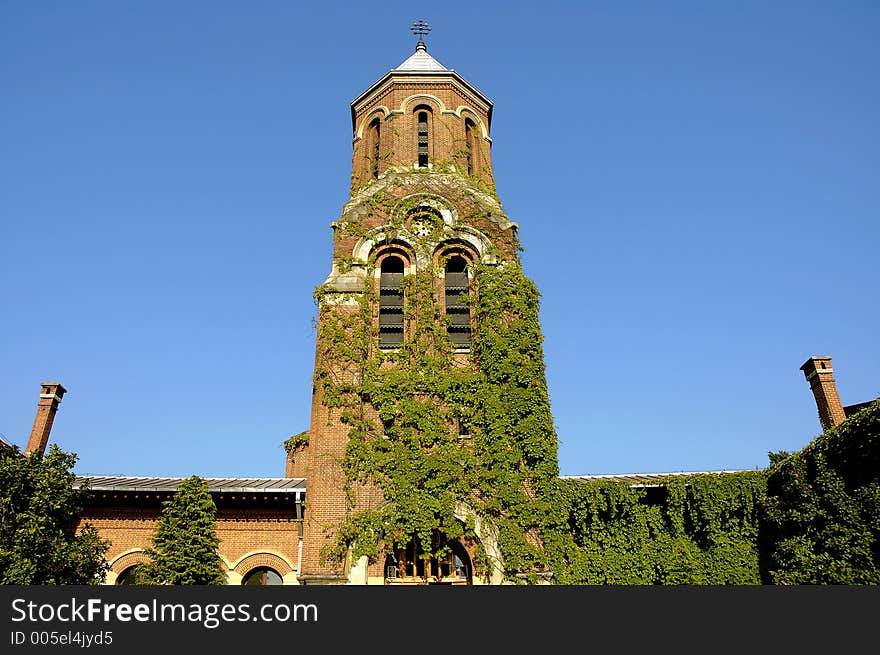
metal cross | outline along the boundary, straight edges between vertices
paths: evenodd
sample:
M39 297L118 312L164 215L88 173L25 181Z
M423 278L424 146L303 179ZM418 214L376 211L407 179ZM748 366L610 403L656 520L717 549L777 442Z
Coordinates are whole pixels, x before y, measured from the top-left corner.
M418 35L421 42L422 36L427 35L431 30L431 28L427 22L421 19L413 23L410 29L414 35Z

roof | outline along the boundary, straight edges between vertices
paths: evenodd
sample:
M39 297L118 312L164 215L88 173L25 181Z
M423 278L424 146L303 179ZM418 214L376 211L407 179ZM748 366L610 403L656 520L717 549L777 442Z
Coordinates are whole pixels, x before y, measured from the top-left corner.
M416 51L396 68L395 71L417 72L430 71L450 71L429 54L423 41L420 40L417 45Z
M215 493L289 493L306 492L306 478L203 478L208 485L209 491ZM174 492L186 478L123 476L78 476L77 481L79 486L88 481L88 490L97 491L162 492ZM640 485L651 484L668 477L727 473L731 474L745 472L741 470L722 470L720 471L706 471L650 473L610 474L571 476L559 476L564 480L584 481L601 480L614 480Z
M0 436L0 452L7 451L11 453L15 451L15 446L7 441L1 434Z
M447 68L428 53L424 42L420 40L414 53L405 60L396 68L391 70L378 80L351 102L352 128L356 129L356 114L358 105L366 98L379 89L393 78L406 77L422 81L426 78L431 78L435 76L442 78L451 78L473 96L475 103L483 103L490 125L491 122L493 103L481 92L469 82L452 69Z
M874 401L868 401L849 405L843 407L845 417L849 417L854 414L872 405Z
M305 493L305 478L203 478L211 493ZM78 476L76 486L80 487L87 482L89 490L94 491L164 492L174 492L186 478L118 476Z
M580 481L605 480L628 482L635 486L644 486L656 484L661 480L668 477L716 474L720 474L724 473L731 474L746 472L743 470L722 470L720 471L667 472L665 473L642 473L620 474L610 474L575 476L560 476L560 479Z

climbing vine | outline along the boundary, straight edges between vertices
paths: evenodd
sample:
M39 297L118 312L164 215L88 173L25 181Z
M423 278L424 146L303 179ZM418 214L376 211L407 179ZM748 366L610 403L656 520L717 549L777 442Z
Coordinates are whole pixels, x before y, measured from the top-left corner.
M798 453L777 455L768 480L768 496L761 528L764 539L763 566L765 581L778 584L880 584L880 401L875 401L840 425L825 432Z
M796 455L772 454L769 470L665 477L637 487L621 480L562 480L558 478L557 446L545 376L537 289L524 275L513 253L519 246L504 214L459 175L409 175L392 171L353 199L337 225L337 273L361 276L363 287L343 292L332 283L318 287L319 329L315 386L331 415L346 427L348 440L342 463L349 511L322 556L339 564L365 556L373 561L417 541L421 558L445 557L451 538L474 547L476 573L489 574L497 558L508 581L535 582L551 577L558 584L736 584L880 581L880 494L877 404ZM494 246L472 265L469 304L474 327L469 355L456 353L449 339L441 301L443 261L432 258L447 229L425 197L449 199L459 213L459 223L495 231ZM402 235L419 263L418 272L403 276L405 339L396 350L379 350L373 263L343 255L369 232L379 246L393 246ZM421 229L411 230L413 218L421 219Z
M559 584L760 584L758 519L764 495L766 475L764 471L674 476L654 481L647 487L632 486L624 480L560 480L562 502L572 543L564 543L554 568Z
M654 481L650 487L633 487L623 480L560 480L562 510L568 520L552 565L558 583L579 584L880 584L880 401L876 401L840 425L823 433L798 453L770 453L770 467L761 471L674 476Z
M309 431L304 431L290 437L284 441L283 446L288 454L295 453L307 447L309 443Z
M428 267L403 279L406 338L397 351L376 350L377 335L371 319L376 298L368 275L364 292L342 297L323 287L318 290L320 318L319 353L315 379L327 406L336 410L348 429L348 444L343 466L353 507L358 488L378 486L385 501L376 508L354 512L338 531L337 540L323 553L327 559L341 561L350 548L352 557L374 557L418 540L424 558L446 555L446 542L435 538L436 533L478 545L477 521L495 531L508 577L528 576L548 567L543 540L558 474L555 437L546 386L538 314L538 293L515 261L499 266L473 264L474 293L467 297L476 320L470 360L455 356L437 298L438 271ZM476 563L485 573L485 557Z

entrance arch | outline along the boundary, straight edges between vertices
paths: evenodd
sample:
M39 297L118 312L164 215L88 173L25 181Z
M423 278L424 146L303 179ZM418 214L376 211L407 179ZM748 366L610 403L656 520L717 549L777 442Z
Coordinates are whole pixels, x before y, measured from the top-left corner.
M435 531L434 538L440 555L426 557L418 538L414 538L406 546L386 556L384 567L385 585L472 585L473 573L471 558L465 548L457 538L448 540L441 532Z

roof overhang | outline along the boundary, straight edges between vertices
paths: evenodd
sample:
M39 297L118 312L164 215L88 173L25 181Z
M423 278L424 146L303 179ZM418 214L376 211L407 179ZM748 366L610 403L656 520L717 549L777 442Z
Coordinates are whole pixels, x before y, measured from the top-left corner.
M122 476L77 476L74 486L80 489L84 486L90 491L136 492L158 493L175 491L186 478ZM306 488L306 478L202 478L207 484L210 493L288 494L304 493Z
M628 483L630 487L637 488L662 486L663 479L671 477L744 473L748 470L720 470L718 471L700 471L678 472L654 473L608 474L583 475L579 476L559 476L559 479L586 482L604 480Z

